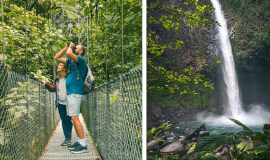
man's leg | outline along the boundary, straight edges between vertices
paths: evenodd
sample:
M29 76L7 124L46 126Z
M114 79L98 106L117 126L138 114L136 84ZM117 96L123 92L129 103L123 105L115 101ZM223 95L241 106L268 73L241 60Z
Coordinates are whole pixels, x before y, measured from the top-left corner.
M71 95L67 95L68 99L68 114L70 115L74 125L75 130L79 139L78 138L78 142L77 142L72 145L67 147L71 150L72 153L82 153L87 152L87 148L84 137L84 130L82 125L79 119L80 108L82 101L83 95L73 94L69 94Z
M84 139L84 130L82 125L80 121L78 116L72 116L71 118L73 122L75 130L76 130L77 135L80 139Z

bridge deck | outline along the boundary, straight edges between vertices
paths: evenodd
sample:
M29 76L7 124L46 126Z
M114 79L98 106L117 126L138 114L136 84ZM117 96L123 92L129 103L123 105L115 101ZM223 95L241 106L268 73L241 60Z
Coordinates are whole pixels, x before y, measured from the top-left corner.
M49 143L44 151L44 152L40 160L101 160L100 156L96 148L91 136L86 128L85 123L81 114L80 115L80 119L84 128L86 142L88 150L88 153L77 154L73 154L68 150L67 146L63 146L59 145L64 141L64 136L62 128L61 121L59 123L53 135L51 138ZM71 139L72 144L77 141L77 137L73 126L72 133L72 141Z

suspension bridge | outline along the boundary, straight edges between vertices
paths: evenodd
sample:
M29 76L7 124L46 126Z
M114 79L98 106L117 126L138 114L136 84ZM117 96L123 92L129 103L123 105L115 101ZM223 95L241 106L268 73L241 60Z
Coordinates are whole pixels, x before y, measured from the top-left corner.
M141 69L137 69L122 75L117 78L98 87L92 92L84 96L81 112L81 116L84 120L84 125L89 153L78 155L71 155L66 147L61 147L60 144L64 139L59 120L58 110L55 107L55 93L47 91L41 82L26 75L9 69L6 65L0 63L0 77L1 81L0 86L0 153L0 159L11 160L40 159L44 160L49 159L81 159L94 159L121 159L125 160L132 159L141 159L141 119L142 115L141 110L141 77L142 73ZM73 133L72 142L76 141L76 134Z
M59 146L64 140L64 135L62 131L60 119L55 102L55 93L49 92L44 86L41 81L28 75L27 73L22 73L12 69L6 64L4 59L4 62L0 62L0 159L7 160L36 160L34 159L47 160L81 159L88 160L137 160L142 159L142 139L141 135L142 131L142 126L141 122L142 118L142 72L141 68L133 69L126 73L122 73L119 77L113 79L97 87L95 90L84 96L80 117L84 128L88 153L76 154L70 153L66 146ZM80 30L75 36L72 29L76 26L83 24L89 25L89 18L78 14L77 19L70 19L62 9L58 14L53 16L52 22L54 27L63 30L63 35L74 41L87 47L87 55L86 59L89 65L89 35L88 30ZM75 142L77 138L73 128L72 138L71 142ZM2 40L2 51L4 55L4 44ZM122 30L122 46L123 44L123 28ZM3 8L2 10L2 25L3 23ZM107 63L106 61L106 78L107 76ZM55 76L55 66L53 70Z

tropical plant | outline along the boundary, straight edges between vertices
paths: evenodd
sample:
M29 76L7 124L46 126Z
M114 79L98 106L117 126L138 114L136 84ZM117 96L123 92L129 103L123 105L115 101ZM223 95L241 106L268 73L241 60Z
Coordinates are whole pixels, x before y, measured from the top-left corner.
M229 119L232 121L236 124L242 127L243 129L242 131L235 133L226 133L218 135L215 135L204 137L199 138L196 144L193 155L191 155L191 157L203 151L212 151L223 145L227 146L228 150L232 153L233 158L240 160L249 159L262 159L269 159L270 157L270 130L264 127L264 133L259 132L255 132L253 131L245 125L237 120L233 119ZM232 148L232 150L229 149Z
M169 129L170 129L171 124L168 123L170 122L165 122L167 123L164 123L158 127L153 127L151 130L147 131L147 140L150 141L152 140L165 141L161 139L164 138L164 131L168 130Z

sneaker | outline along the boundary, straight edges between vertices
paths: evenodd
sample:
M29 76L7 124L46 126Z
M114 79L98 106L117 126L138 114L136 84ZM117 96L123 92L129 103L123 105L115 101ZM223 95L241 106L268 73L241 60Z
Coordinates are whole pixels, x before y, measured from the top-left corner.
M81 145L77 142L76 141L73 145L69 145L68 148L70 150L75 149L76 146Z
M70 140L69 139L65 139L65 141L60 145L63 146L71 145Z
M83 153L87 153L88 152L87 147L87 146L84 147L80 144L76 146L75 149L69 150L72 152L70 153L76 154Z

